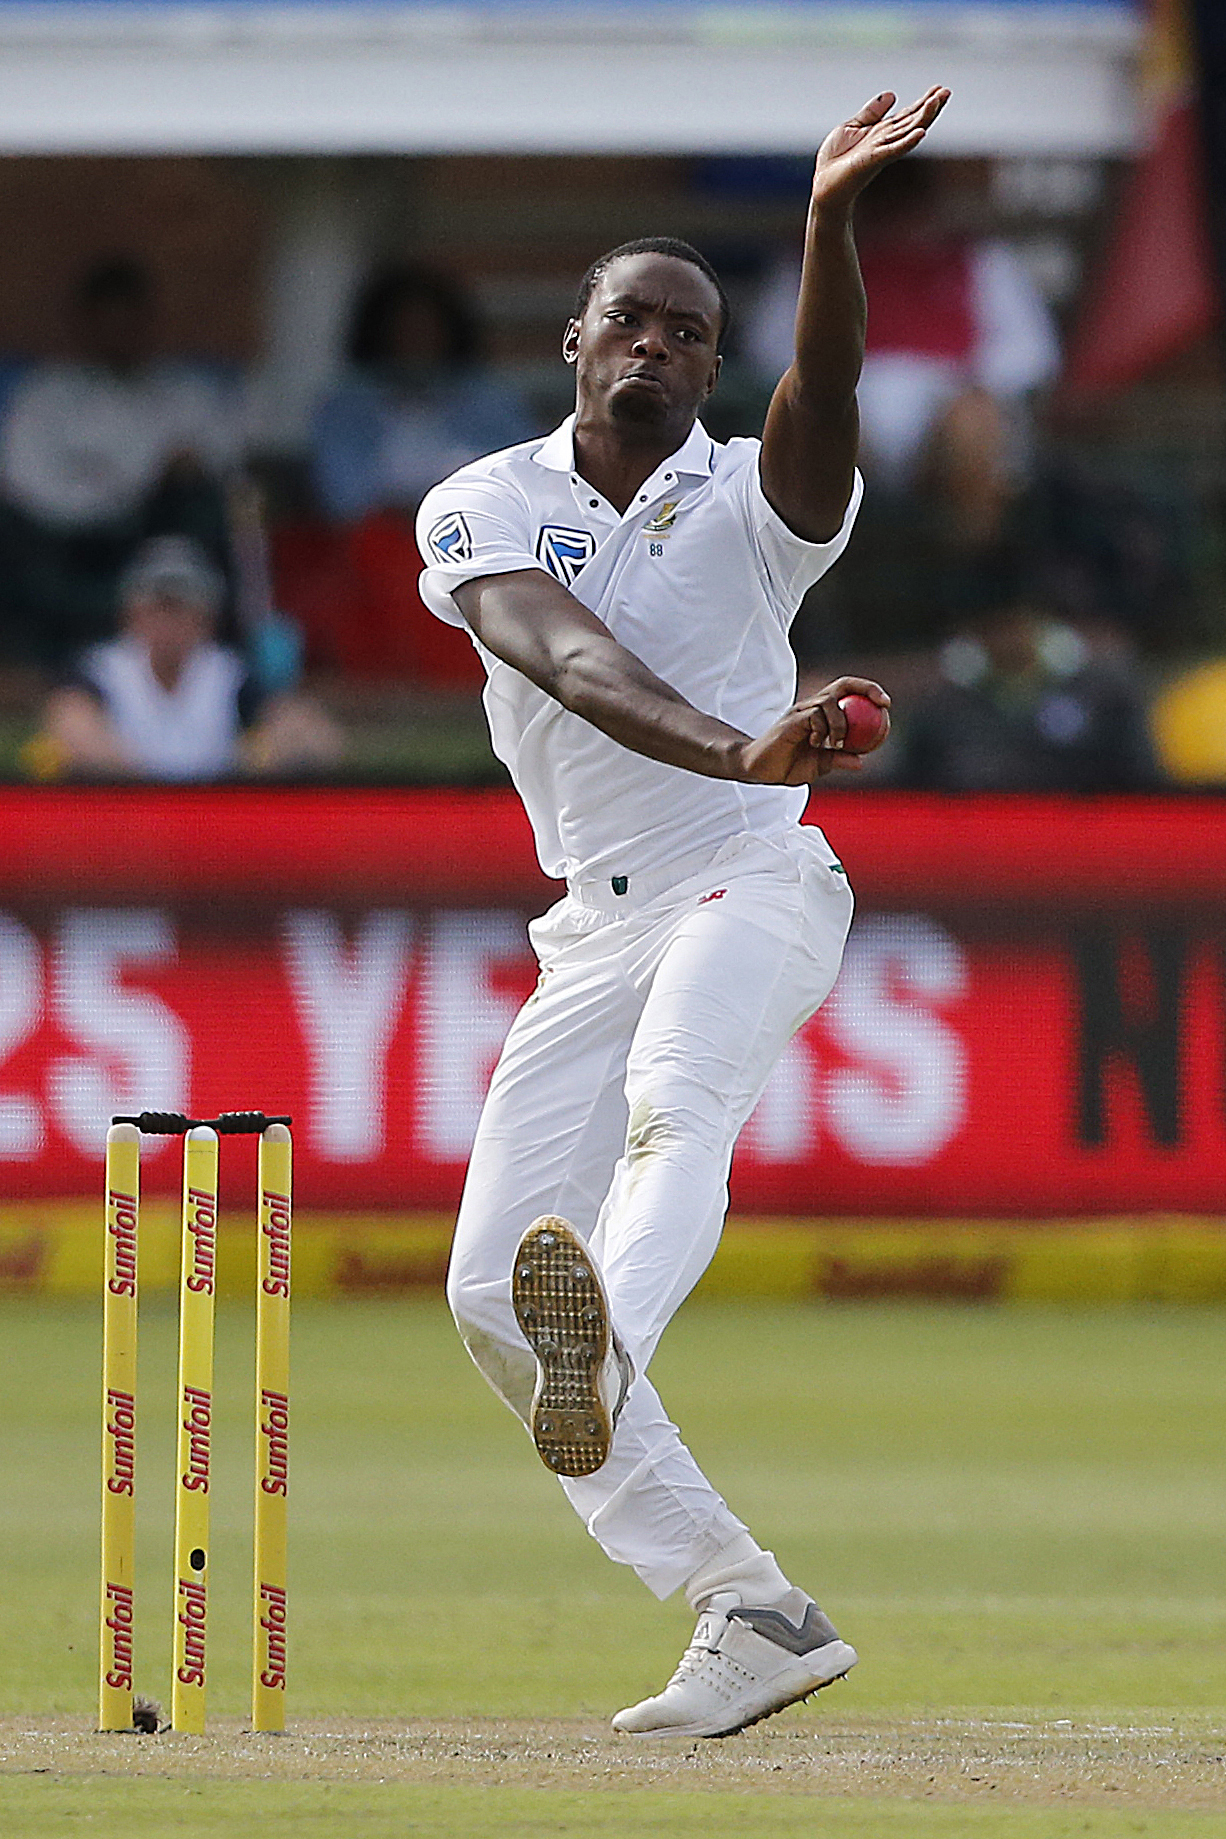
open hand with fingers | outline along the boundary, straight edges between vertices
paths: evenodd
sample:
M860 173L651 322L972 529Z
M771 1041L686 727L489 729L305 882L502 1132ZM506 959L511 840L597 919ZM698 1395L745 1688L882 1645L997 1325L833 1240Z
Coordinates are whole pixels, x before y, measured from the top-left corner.
M890 697L878 683L856 677L841 677L812 696L802 698L761 736L742 744L737 776L749 782L799 786L811 783L835 770L860 771L862 754L881 744L888 734ZM857 738L849 733L849 712L842 705L852 698L861 698L881 712L880 729L869 745L859 744L854 752L847 742Z
M848 206L879 170L916 149L949 100L950 90L935 85L907 108L895 110L895 93L884 91L866 103L857 114L831 131L823 142L816 157L812 196L814 205Z

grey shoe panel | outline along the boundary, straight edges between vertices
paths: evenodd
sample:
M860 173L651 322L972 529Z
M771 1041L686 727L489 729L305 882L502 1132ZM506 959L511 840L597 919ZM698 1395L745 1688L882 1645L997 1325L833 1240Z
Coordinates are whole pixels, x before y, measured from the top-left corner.
M741 1621L768 1640L798 1656L809 1653L839 1638L831 1622L815 1603L811 1602L800 1625L794 1625L781 1611L764 1608L734 1608L728 1612L728 1619Z

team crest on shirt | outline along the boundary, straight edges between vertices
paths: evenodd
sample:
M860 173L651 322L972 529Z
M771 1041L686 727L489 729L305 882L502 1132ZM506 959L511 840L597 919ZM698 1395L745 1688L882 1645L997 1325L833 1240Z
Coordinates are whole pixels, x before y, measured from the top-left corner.
M431 550L442 564L471 561L473 554L473 541L470 528L463 512L452 512L439 519L428 532L427 541Z
M571 586L582 569L594 556L597 544L595 536L588 531L550 524L541 527L536 546L536 556L547 570L566 587Z
M663 504L659 512L643 526L643 534L649 536L667 535L671 531L676 520L679 501L670 501Z

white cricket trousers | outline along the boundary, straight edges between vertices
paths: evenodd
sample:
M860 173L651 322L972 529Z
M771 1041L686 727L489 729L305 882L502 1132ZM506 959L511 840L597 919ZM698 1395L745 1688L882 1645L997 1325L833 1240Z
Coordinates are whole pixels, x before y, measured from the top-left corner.
M846 879L820 830L798 828L770 839L735 837L704 869L649 899L617 898L608 882L571 892L528 929L542 969L538 987L510 1028L479 1123L458 1220L448 1279L448 1299L467 1349L496 1392L527 1423L535 1379L535 1360L515 1321L510 1299L512 1261L521 1234L541 1214L561 1214L588 1243L605 1282L614 1325L637 1370L603 1467L584 1479L559 1478L573 1506L610 1558L629 1565L663 1599L746 1529L698 1468L645 1374L661 1333L714 1255L722 1227L733 1146L786 1042L828 995L838 971L854 904Z

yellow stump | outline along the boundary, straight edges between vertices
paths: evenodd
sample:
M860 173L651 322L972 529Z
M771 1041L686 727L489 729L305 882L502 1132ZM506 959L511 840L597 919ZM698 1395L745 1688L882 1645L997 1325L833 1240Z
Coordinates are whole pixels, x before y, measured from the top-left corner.
M172 1729L200 1734L205 1730L209 1525L218 1167L218 1135L209 1127L196 1127L185 1135L184 1156L178 1387L179 1424L177 1452Z
M132 1728L134 1594L135 1462L140 1132L131 1124L117 1124L108 1129L106 1149L106 1236L105 1240L102 1401L102 1490L99 1727L102 1731Z
M274 1123L263 1132L259 1148L259 1250L257 1274L255 1476L252 1730L281 1731L285 1722L287 1619L287 1521L289 1433L289 1348L292 1196L292 1147L289 1129Z

